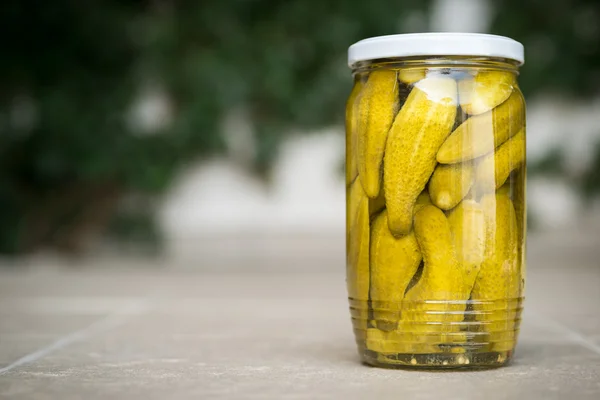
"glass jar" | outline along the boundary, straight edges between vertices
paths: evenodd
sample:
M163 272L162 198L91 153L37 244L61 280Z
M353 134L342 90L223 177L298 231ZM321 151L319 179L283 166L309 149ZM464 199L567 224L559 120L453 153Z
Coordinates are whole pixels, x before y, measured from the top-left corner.
M525 278L526 201L525 128L525 102L517 83L518 67L524 62L522 45L514 40L497 36L476 34L412 34L387 36L363 40L349 48L349 61L354 77L354 85L346 107L347 261L347 284L352 322L360 356L365 363L381 367L470 368L501 366L511 359L516 343L521 316Z

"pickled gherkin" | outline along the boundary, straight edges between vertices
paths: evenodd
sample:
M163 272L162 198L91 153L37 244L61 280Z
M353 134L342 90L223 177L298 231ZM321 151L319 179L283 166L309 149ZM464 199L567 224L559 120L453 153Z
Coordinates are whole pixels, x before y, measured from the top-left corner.
M478 161L475 174L475 180L476 190L481 193L487 193L492 192L504 185L510 174L514 170L520 167L525 158L525 133L523 128L518 134L508 140L496 149L496 151L485 156Z
M461 201L469 192L472 186L475 172L473 164L469 161L464 163L450 164L446 165L442 164L438 165L435 170L429 181L429 190L433 203L440 208L445 210L449 210L457 206Z
M353 302L352 309L352 316L355 329L362 330L366 330L368 315L368 308L366 304L368 300L369 288L369 244L370 236L368 199L359 181L355 181L351 188L348 196L353 207L347 207L347 224L348 228L346 241L347 245L347 285L350 302Z
M360 356L368 364L387 367L462 368L502 366L511 359L517 343L525 287L526 213L526 150L525 103L517 81L517 63L510 58L449 56L392 58L387 53L378 58L370 58L353 64L356 80L346 107L347 259L347 286L352 322Z
M470 117L457 127L438 150L437 161L444 164L450 164L474 159L494 151L494 149L519 132L525 123L524 110L524 101L520 92L517 88L506 101L488 112Z
M481 269L474 286L472 295L477 301L473 306L476 313L475 320L482 323L483 332L488 334L487 340L492 349L499 350L508 350L514 347L515 333L514 328L515 320L518 310L520 283L517 236L517 223L515 211L512 201L505 193L493 193L484 196L481 201L485 216L486 232L485 254Z
M514 74L506 71L481 71L476 73L474 77L460 80L458 84L459 92L459 99L462 110L468 114L477 115L491 110L507 100L513 91L516 78Z
M357 99L361 91L363 84L361 80L357 79L348 99L346 105L345 119L346 137L346 152L348 155L346 166L346 183L347 185L351 184L358 175L358 170L356 150L358 138L357 134L358 116L358 112L356 111L358 102Z
M456 115L457 84L453 79L441 75L426 78L416 83L394 121L389 133L386 145L383 171L390 232L397 236L408 234L412 226L413 209L418 195L422 192L435 168L437 151L451 131Z
M399 238L394 237L388 228L388 211L384 211L372 222L370 260L370 297L372 304L374 318L379 329L386 330L396 330L401 309L395 309L401 302L405 291L421 262L422 257L416 237L412 232Z
M356 156L360 180L367 195L372 198L377 197L380 191L381 183L381 165L387 141L388 132L396 114L399 105L397 73L392 70L377 70L370 74L357 100L358 127Z
M472 200L464 200L448 214L448 219L451 229L453 241L456 249L459 263L468 271L470 278L474 280L478 273L479 268L485 257L484 253L485 249L485 221L483 209L480 204ZM471 286L473 282L471 282L467 285Z
M400 330L406 332L408 342L420 343L421 342L437 344L451 343L462 338L458 323L464 319L463 313L473 285L477 271L467 268L459 262L456 249L453 241L450 222L443 212L433 205L426 205L418 211L415 217L415 234L423 256L424 266L422 276L415 286L407 292L403 306Z

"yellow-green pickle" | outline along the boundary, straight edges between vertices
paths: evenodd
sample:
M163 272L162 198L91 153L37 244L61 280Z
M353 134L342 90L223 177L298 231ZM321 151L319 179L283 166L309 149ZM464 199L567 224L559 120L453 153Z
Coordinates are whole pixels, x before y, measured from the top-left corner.
M518 68L524 61L523 45L509 38L479 34L432 33L384 36L360 41L349 48L349 64L354 74L354 85L346 105L347 283L351 320L360 357L365 364L391 368L470 369L502 366L510 361L516 348L524 298L526 234L526 134L525 102L518 85Z

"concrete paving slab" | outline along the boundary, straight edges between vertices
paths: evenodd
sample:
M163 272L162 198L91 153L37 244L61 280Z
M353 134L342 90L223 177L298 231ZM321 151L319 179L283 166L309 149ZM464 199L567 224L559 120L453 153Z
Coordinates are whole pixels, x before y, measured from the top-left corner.
M529 271L525 311L516 359L509 367L488 371L440 373L386 370L363 366L358 360L348 318L343 268L290 272L208 272L188 270L58 269L42 273L35 271L0 271L0 398L13 399L281 399L482 399L600 399L600 317L599 306L600 268L590 265L571 266L533 265Z

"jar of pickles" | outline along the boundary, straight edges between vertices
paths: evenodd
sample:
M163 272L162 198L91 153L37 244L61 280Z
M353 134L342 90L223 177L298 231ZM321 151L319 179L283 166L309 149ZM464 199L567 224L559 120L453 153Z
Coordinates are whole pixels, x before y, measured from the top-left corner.
M355 81L346 108L347 261L347 283L352 323L360 356L368 364L385 367L444 368L471 368L501 366L511 359L518 335L525 283L526 183L526 157L525 102L517 82L518 68L524 61L523 45L511 39L492 35L432 33L383 36L360 41L349 48L349 62Z

